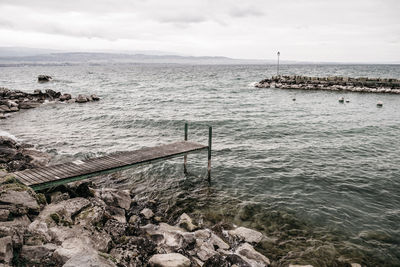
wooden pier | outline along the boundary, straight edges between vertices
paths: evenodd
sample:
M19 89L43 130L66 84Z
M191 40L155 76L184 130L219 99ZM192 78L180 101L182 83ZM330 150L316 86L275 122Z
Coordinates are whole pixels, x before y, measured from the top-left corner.
M79 160L62 164L53 165L39 168L28 169L21 171L12 173L22 184L32 187L35 191L56 186L104 174L106 174L127 169L141 164L154 162L184 155L184 171L186 174L187 154L204 150L208 150L208 178L210 181L211 163L211 126L209 130L209 146L187 141L188 124L185 124L185 140L169 144L163 145L131 151L114 153L109 155L85 160Z

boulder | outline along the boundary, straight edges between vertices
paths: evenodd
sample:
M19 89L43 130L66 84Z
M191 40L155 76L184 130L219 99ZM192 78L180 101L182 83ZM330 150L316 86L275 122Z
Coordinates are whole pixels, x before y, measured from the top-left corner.
M9 217L10 211L7 209L0 209L0 221L7 221Z
M59 98L61 96L61 92L57 92L51 89L46 89L46 91L45 91L47 95L51 98Z
M35 212L39 212L40 208L35 198L30 191L26 190L20 191L11 190L7 190L0 193L0 202L11 204L16 206L20 206L28 208L31 211ZM0 186L0 190L5 190L1 188Z
M129 210L131 202L131 200L129 190L106 189L105 189L100 189L102 190L97 190L95 191L95 195L101 199L107 204L113 206L125 209L125 210Z
M193 224L192 219L185 213L183 213L180 217L178 222L178 226L179 226L191 232L197 229L198 228L197 226Z
M90 96L93 101L98 101L101 99L95 94L93 94Z
M144 209L139 213L144 216L145 219L151 219L154 215L153 211L147 208Z
M263 236L262 233L259 232L248 228L242 227L241 227L236 228L236 229L228 231L228 234L233 237L239 238L239 239L249 243L258 243L262 240Z
M56 203L52 203L46 206L35 220L29 227L33 230L40 227L42 222L46 223L48 227L54 226L59 224L68 225L73 223L72 218L76 215L82 210L90 205L90 201L84 198L77 197L72 199L66 200Z
M20 257L24 258L27 261L31 263L42 263L49 259L57 248L58 247L54 244L50 243L42 245L30 246L25 245L22 247Z
M4 262L6 264L10 264L13 257L13 255L12 238L9 236L4 237L0 238L0 262Z
M229 267L231 266L229 262L222 256L217 254L211 257L206 261L204 263L203 267L217 267L215 266L222 267Z
M251 265L238 255L234 254L231 254L226 256L226 260L232 265L230 266L235 266L235 265L239 267L252 267Z
M30 164L36 167L40 167L45 166L49 163L51 158L49 154L39 151L31 149L23 149L21 152Z
M77 99L76 97L76 102L79 103L84 103L88 102L88 97L84 95L78 95Z
M153 255L150 259L148 263L149 266L154 267L190 267L191 263L189 259L182 255L178 253L172 253L168 254L159 254Z
M270 264L270 260L266 257L260 253L255 250L251 245L247 243L243 243L243 244L239 246L236 250L236 253L244 258L250 265L255 266L267 266Z
M0 112L11 112L10 108L6 105L0 105Z
M49 82L52 78L51 76L47 75L39 75L38 78L38 82Z
M0 113L0 121L2 119L6 119L6 117L1 111Z
M72 98L71 94L65 94L67 93L64 94L60 96L60 101L67 101L71 99Z

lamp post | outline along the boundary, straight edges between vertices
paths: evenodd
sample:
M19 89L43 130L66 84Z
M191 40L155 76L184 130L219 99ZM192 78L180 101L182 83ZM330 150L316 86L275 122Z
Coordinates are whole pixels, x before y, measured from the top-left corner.
M277 75L279 78L279 61L280 53L278 50L277 55L278 59L277 64Z

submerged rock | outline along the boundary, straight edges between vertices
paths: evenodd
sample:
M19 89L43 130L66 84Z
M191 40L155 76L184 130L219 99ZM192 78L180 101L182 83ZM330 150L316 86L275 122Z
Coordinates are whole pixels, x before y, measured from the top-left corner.
M229 232L227 233L233 237L235 237L245 241L245 242L252 243L259 243L262 239L263 237L262 233L259 232L248 228L242 227L241 227L236 228L236 229L228 231Z
M149 266L156 267L190 267L191 263L189 259L186 257L178 253L171 253L169 254L157 254L152 256L148 262Z

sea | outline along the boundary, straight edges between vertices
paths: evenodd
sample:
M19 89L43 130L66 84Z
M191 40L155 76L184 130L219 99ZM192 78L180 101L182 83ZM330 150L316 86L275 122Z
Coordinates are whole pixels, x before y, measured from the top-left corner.
M0 67L0 86L32 93L35 89L49 89L73 94L97 94L102 100L83 104L46 103L38 108L19 112L0 122L0 134L12 136L52 155L52 164L99 156L114 152L138 149L183 140L185 122L189 123L188 140L208 144L208 126L213 128L211 184L207 180L207 151L188 155L188 175L183 173L183 157L140 166L96 179L98 185L131 190L139 198L150 198L158 202L163 214L172 221L185 211L205 224L221 224L228 223L253 228L262 232L269 238L257 248L273 261L282 262L292 260L317 266L338 266L338 261L357 262L365 266L400 266L400 95L325 91L309 91L254 87L254 83L277 74L275 65L192 65L170 64L94 64L21 66ZM400 78L400 65L280 65L280 73L286 75L372 77ZM38 74L52 75L54 79L48 83L37 83ZM337 102L342 96L350 102L346 103ZM383 107L377 107L377 101L383 101Z

